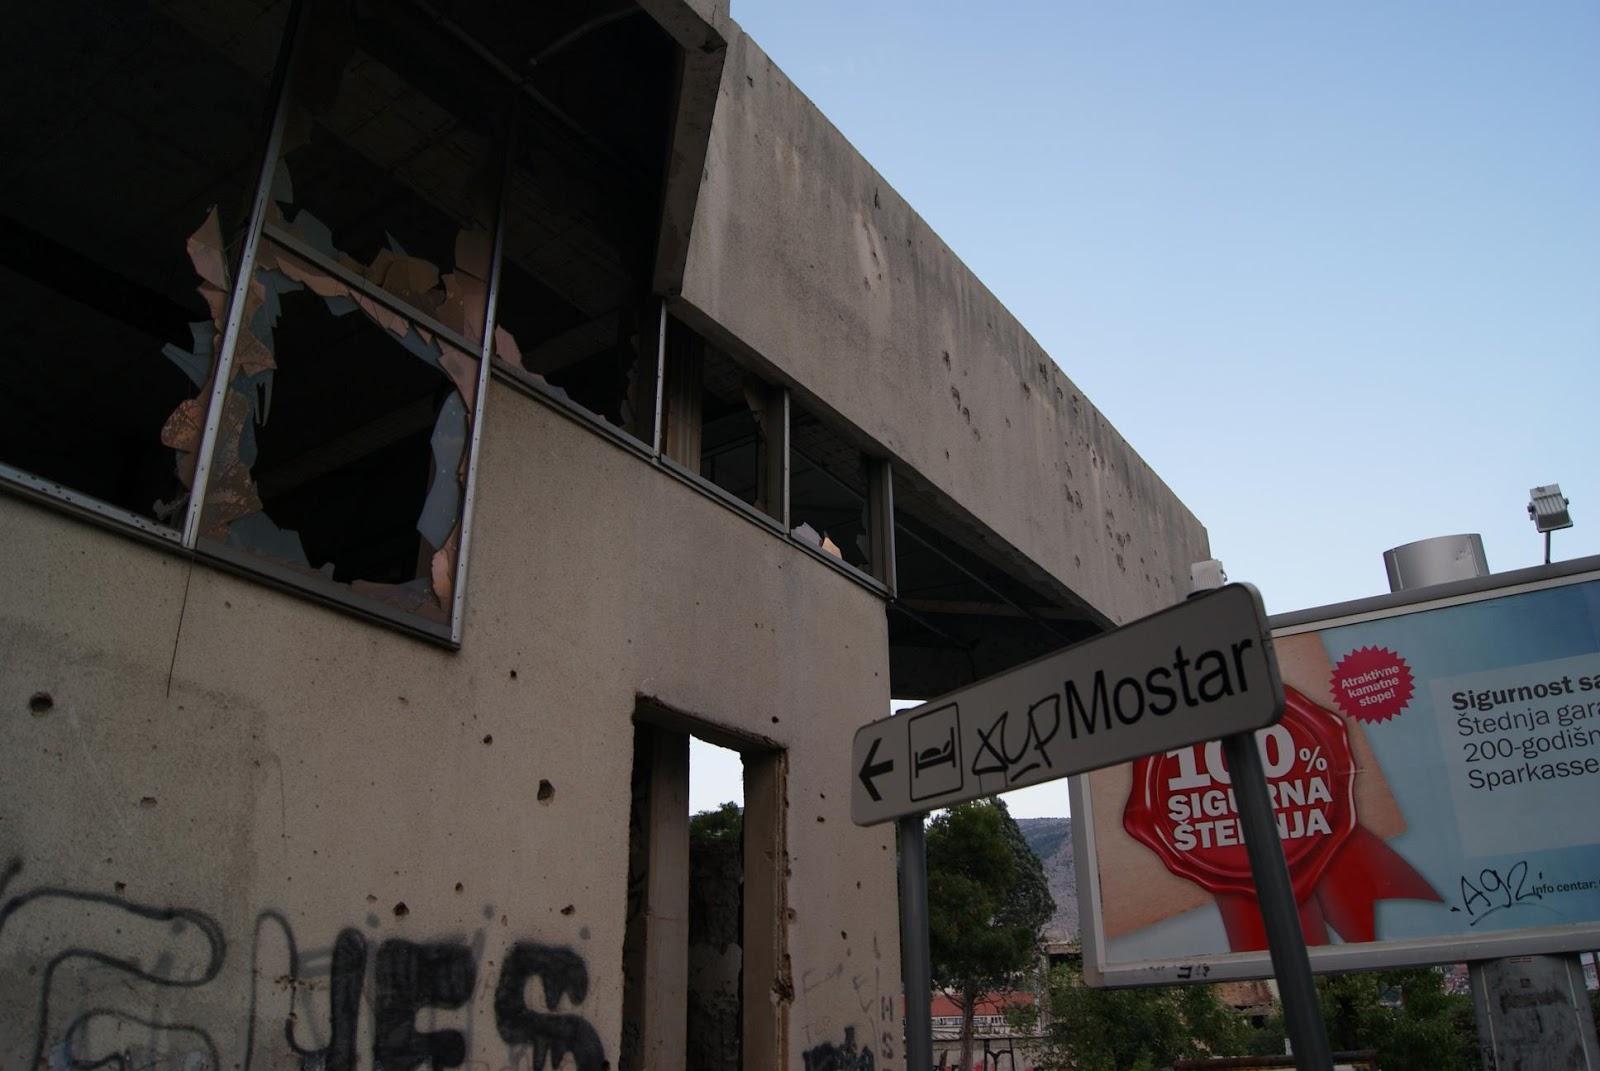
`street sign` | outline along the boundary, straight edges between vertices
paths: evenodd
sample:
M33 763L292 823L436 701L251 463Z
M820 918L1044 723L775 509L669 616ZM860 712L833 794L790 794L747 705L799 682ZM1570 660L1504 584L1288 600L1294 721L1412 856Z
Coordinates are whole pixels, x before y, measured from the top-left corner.
M1260 597L1254 586L1237 583L1218 588L1099 637L1040 658L917 707L862 727L854 736L852 759L852 817L856 824L866 826L1233 734L1260 729L1278 720L1283 708L1283 692Z

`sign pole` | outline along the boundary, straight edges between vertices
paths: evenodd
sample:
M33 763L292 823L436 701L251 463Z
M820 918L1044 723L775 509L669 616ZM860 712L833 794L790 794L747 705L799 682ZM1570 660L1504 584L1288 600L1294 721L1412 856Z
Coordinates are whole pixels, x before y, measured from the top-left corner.
M900 890L902 977L905 1000L904 1014L906 1065L908 1071L928 1071L933 1065L931 1050L931 967L929 941L928 888L924 824L925 814L919 813L898 819L900 850Z
M1270 957L1284 1011L1286 1029L1298 1071L1332 1071L1332 1058L1295 899L1267 785L1265 772L1253 731L1225 735L1221 741L1234 792L1239 819L1269 947ZM1225 582L1221 562L1212 559L1192 565L1192 599Z
M1298 1071L1332 1071L1331 1055L1293 891L1272 808L1263 766L1253 733L1241 733L1224 737L1222 743L1236 798L1249 861L1259 896L1259 907L1269 943L1270 955L1284 1010L1286 1027Z

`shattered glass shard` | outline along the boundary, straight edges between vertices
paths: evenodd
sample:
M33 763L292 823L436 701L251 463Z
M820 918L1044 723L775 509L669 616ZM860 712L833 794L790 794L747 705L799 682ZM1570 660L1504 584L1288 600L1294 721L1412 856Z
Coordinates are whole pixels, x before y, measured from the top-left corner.
M440 409L431 438L432 464L431 481L421 514L417 522L417 530L431 547L442 547L456 524L461 501L461 486L457 476L460 458L466 443L468 413L460 393L452 393L445 400Z

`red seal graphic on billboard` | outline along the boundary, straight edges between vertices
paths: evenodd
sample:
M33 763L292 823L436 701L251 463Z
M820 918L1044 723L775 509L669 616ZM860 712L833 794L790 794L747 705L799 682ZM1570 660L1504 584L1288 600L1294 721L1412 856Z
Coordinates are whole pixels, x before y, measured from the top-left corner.
M1341 710L1347 715L1360 721L1373 723L1385 721L1402 713L1414 694L1414 679L1410 667L1400 655L1386 648L1368 646L1356 649L1343 657L1334 668L1330 680L1330 689Z
M1355 767L1344 720L1288 687L1283 720L1256 733L1279 834L1308 944L1328 944L1330 928L1348 942L1375 941L1375 903L1386 898L1440 899L1425 879L1379 838L1359 825L1354 802ZM1138 759L1133 766L1133 787L1122 819L1125 830L1157 855L1169 871L1206 889L1215 897L1233 952L1268 947L1235 800L1219 741Z

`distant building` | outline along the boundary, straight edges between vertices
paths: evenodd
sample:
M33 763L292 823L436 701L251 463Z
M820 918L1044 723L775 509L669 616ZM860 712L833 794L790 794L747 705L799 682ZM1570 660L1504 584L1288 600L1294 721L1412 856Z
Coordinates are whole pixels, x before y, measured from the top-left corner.
M1006 1019L1010 1009L1034 1006L1039 998L1031 992L990 993L980 998L974 1010L973 1029L973 1063L969 1071L1033 1071L1036 1054L1034 1035L1013 1030ZM962 1010L958 1003L942 993L936 993L933 1000L932 1015L933 1049L936 1067L943 1071L960 1071Z
M3 43L8 148L0 165L0 547L0 1067L156 1067L203 1071L680 1067L689 1047L726 1069L900 1067L903 1031L893 827L851 824L850 734L898 697L929 697L1177 601L1206 531L989 290L730 18L722 0L510 3L422 0L58 0L12 6ZM695 902L685 802L691 734L740 751L746 780L738 884ZM690 902L719 904L690 969Z

